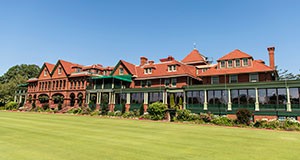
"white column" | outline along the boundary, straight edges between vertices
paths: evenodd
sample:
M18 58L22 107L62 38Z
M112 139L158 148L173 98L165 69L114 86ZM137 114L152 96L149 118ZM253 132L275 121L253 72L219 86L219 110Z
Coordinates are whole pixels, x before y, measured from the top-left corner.
M167 92L165 90L163 93L163 104L167 104Z
M89 104L90 100L90 93L89 92L85 93L87 94L86 97L86 103Z
M96 104L100 104L100 99L99 101L100 97L99 99L100 96L100 93L98 91L97 94Z
M17 102L17 95L15 95L14 98L14 102ZM16 93L15 92L15 94L16 94Z
M148 104L148 93L146 92L144 92L144 104Z
M131 100L130 96L130 93L127 93L126 96L126 104L130 104L130 98Z
M204 90L204 110L207 110L208 109L207 98L207 90Z
M183 109L186 109L186 91L184 91L183 94Z
M19 102L17 103L21 103L22 101L22 95L20 95L19 98Z
M101 104L101 98L102 94L103 93L99 92L99 104Z
M287 89L287 105L286 103L287 107L287 111L290 112L292 111L291 107L290 96L289 87L285 88Z
M111 103L112 101L112 97L113 99L112 95L111 91L110 93L109 91L109 104L113 104Z
M259 99L258 90L259 89L255 88L255 94L256 98L255 107L255 111L259 111Z
M229 88L228 91L228 111L231 111L232 109L231 95L231 92Z

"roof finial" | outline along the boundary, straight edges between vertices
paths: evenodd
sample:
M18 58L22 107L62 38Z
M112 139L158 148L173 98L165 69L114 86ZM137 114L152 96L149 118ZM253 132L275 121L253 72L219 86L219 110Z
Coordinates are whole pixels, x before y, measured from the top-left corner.
M196 48L196 43L195 42L193 43L194 49L194 50L198 48Z

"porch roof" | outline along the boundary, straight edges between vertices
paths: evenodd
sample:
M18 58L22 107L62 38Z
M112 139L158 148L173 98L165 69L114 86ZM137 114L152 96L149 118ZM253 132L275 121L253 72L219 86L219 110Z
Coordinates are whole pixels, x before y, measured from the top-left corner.
M102 76L96 76L91 78L94 79L117 79L122 81L131 82L132 82L132 78L131 80L132 76L130 75L111 75L105 76L107 75L100 75Z

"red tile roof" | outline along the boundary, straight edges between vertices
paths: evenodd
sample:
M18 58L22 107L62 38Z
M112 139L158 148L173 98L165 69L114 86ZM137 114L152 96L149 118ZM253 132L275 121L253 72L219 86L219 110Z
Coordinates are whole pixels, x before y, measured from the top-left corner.
M268 66L260 62L262 61L258 60L254 60L252 63L252 65L247 67L228 68L217 69L217 66L210 69L203 73L199 74L199 76L213 76L218 75L233 74L250 73L266 72L270 72L275 71Z
M196 73L196 68L193 66L191 66L187 65L175 60L171 60L173 61L168 61L160 63L157 63L151 64L152 69L152 73L150 74L144 74L144 68L149 68L149 64L147 64L143 66L136 66L137 72L137 79L153 78L162 77L179 76L183 75L186 76L190 76L199 80L202 80L199 78L197 78ZM172 65L176 65L176 71L172 72L168 72L168 66Z
M54 64L48 63L46 62L44 63L47 68L49 71L51 73L55 66Z
M66 72L68 76L69 75L73 72L72 67L76 65L79 66L83 66L78 64L73 63L63 60L59 60L59 61Z
M195 49L187 55L181 62L186 63L201 62L206 62L205 57L199 53L200 52L196 49Z
M244 58L252 58L252 56L248 55L248 54L241 51L237 49L233 51L218 59L218 61L225 60L235 59Z
M123 64L129 71L132 75L137 75L136 70L136 66L135 65L130 63L123 60L120 61L123 63Z

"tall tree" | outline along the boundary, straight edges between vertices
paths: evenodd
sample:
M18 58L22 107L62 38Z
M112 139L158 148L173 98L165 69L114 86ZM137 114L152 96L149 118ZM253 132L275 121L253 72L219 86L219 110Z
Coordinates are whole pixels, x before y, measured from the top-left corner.
M33 65L21 64L22 65L17 65L12 67L2 76L0 76L0 103L4 104L9 101L12 101L16 90L19 84L26 83L26 79L27 81L29 78L36 77L38 74L40 70L40 69L37 65Z

